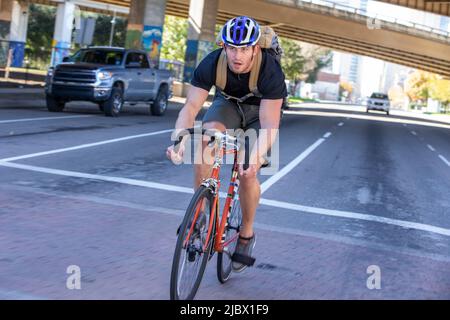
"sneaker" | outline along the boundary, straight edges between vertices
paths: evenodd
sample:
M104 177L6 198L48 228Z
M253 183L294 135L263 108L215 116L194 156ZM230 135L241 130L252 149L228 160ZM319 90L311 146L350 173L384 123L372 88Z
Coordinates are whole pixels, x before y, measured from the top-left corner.
M255 260L251 255L253 249L254 249L256 242L256 237L255 233L252 237L246 238L239 236L239 239L237 243L235 251L232 257L232 267L233 271L237 272L241 272L247 268L248 266L252 266L254 264Z

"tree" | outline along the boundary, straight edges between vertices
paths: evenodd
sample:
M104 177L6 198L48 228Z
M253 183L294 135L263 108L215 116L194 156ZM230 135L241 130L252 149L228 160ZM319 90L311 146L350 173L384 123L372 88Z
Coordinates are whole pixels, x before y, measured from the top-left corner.
M95 30L92 45L99 45L109 46L110 34L112 26L111 20L112 22L113 17L109 15L97 14L93 16L96 20ZM116 17L115 20L114 33L113 37L112 46L124 47L125 41L127 25L127 20L121 17Z
M163 34L162 39L161 58L171 60L184 61L185 57L187 35L188 25L187 20L182 18L171 16L166 15L165 20Z
M332 56L330 51L325 51L327 52L319 53L320 55L313 60L314 62L314 66L311 70L307 71L307 75L308 75L305 81L305 82L310 83L314 83L317 81L317 77L320 70L330 65L330 64L332 60Z
M339 85L339 97L343 97L348 98L350 97L353 90L353 85L349 82L345 81L341 81Z
M287 79L294 81L294 82L300 79L304 68L305 60L301 53L302 48L298 43L292 40L284 38L280 38L280 44L283 50L283 55L281 61L282 68L285 75Z
M435 79L430 81L429 88L429 93L431 98L438 101L442 103L444 108L444 112L448 112L448 107L450 103L450 80L440 79Z
M405 91L411 101L417 102L420 101L424 102L428 99L429 95L429 91L430 81L436 79L436 75L431 73L419 70L417 70L409 75L405 83Z
M326 67L331 63L332 59L331 51L329 49L315 45L300 42L284 38L280 38L280 43L283 50L283 55L281 61L282 67L287 79L292 80L296 82L300 80L306 80L306 82L313 83L316 81L318 72L325 67Z
M53 35L55 26L56 14L56 8L51 6L31 4L29 17L27 38L26 47L26 55L30 61L30 65L32 68L45 69L50 62Z

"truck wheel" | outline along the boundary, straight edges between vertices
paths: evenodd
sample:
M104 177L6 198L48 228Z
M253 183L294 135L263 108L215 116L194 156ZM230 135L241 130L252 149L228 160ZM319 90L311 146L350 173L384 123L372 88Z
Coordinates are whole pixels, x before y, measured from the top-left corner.
M65 104L64 102L57 99L51 96L47 95L46 98L46 103L48 111L53 112L60 112L64 110Z
M160 116L164 114L167 108L168 100L168 88L164 86L159 89L157 96L154 102L152 103L151 108L151 114L153 115Z
M106 116L117 117L119 114L123 105L123 90L120 86L116 86L112 88L112 89L110 97L106 101L101 103L101 108L103 107L104 112Z

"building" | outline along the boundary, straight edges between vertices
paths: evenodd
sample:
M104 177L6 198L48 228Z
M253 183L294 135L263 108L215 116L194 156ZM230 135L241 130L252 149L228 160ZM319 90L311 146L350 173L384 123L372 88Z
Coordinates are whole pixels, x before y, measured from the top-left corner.
M317 94L318 98L321 100L339 101L339 91L340 75L323 71L320 71L317 76L317 81L311 86L311 90L312 94Z

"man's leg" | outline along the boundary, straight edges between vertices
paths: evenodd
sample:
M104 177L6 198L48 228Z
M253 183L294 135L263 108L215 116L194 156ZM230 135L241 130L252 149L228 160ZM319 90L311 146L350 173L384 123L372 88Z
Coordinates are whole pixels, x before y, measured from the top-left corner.
M201 162L194 165L194 188L197 189L203 181L204 179L209 177L212 169L213 159L214 154L213 149L207 146L208 141L202 141L197 148L196 152L200 152L197 157L193 158L196 159L201 160ZM222 131L222 132L226 130L225 126L223 123L216 121L212 121L203 123L203 128L208 130L211 129Z
M203 118L203 129L214 129L223 132L227 129L239 128L241 122L241 118L234 104L219 95L216 95L211 106L209 108ZM194 186L196 190L203 181L203 179L208 178L212 170L213 156L213 149L207 146L207 141L198 144L198 148L194 152L200 152L195 159L201 160L199 164L195 164L194 169L195 176Z
M242 212L242 227L240 231L240 235L245 238L252 237L254 233L253 230L253 225L256 213L257 208L259 203L261 191L260 190L260 184L257 176L249 178L247 177L240 177L240 182L239 193Z

